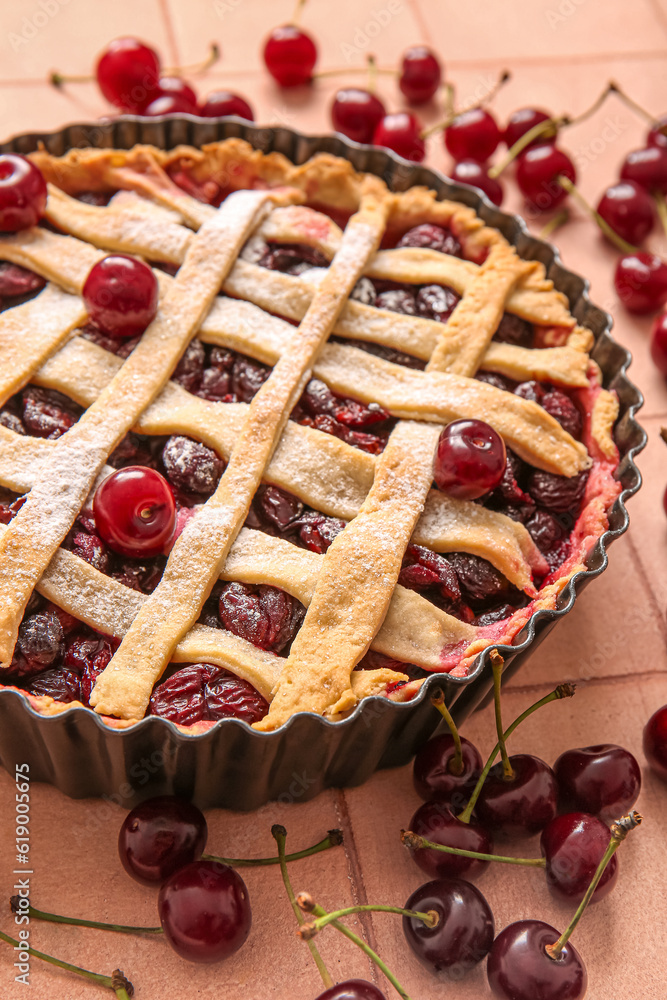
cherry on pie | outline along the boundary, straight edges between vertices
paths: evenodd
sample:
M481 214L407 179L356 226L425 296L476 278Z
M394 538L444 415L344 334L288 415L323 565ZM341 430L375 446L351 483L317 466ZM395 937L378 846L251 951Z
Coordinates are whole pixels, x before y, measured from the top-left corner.
M509 642L538 608L550 608L608 524L607 513L620 490L612 429L619 409L589 354L594 336L576 322L539 263L523 261L499 232L484 225L472 210L419 187L393 194L377 176L357 174L346 160L320 154L300 167L234 139L197 149L74 150L60 159L41 151L30 156L49 185L43 221L0 240L0 680L24 691L35 709L49 715L81 702L118 728L155 713L196 733L231 715L268 732L303 710L340 719L368 694L408 701L432 671L465 676L477 654L490 644ZM462 419L481 420L503 438L507 461L497 486L476 499L461 499L434 486L434 458L443 426ZM101 261L121 255L120 269L150 265L159 302L143 333L126 336L96 320L88 278ZM137 516L150 534L154 511L164 518L158 549L122 521L137 491L155 488L162 499L146 503Z

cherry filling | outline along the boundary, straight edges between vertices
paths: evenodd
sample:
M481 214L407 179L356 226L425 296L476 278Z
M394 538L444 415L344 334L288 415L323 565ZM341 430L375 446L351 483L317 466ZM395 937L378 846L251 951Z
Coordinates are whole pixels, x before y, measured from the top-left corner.
M150 704L149 714L186 726L201 722L214 722L226 718L236 718L251 724L263 718L268 712L268 703L250 683L230 673L224 669L210 664L198 663L179 668L167 679L155 687Z
M19 434L54 440L58 438L77 422L84 409L62 394L54 390L28 385L18 393L11 397L0 410L0 424Z
M43 289L46 283L45 279L24 267L8 262L0 262L0 310L17 305L32 298Z

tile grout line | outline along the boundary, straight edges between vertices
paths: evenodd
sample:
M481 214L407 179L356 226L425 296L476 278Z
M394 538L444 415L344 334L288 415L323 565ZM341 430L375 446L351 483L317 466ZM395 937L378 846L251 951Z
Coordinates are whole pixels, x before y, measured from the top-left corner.
M430 39L426 18L422 12L419 0L408 0L409 7L411 8L415 20L419 28L421 36L421 42L426 45Z
M653 678L665 678L665 670L654 670L650 671L639 671L631 673L615 675L605 675L596 677L580 678L573 678L571 682L578 686L601 686L606 684L612 686L630 682L635 683L639 680L645 680ZM510 683L502 690L516 694L536 694L543 691L553 690L553 686L546 682L524 685L514 685Z
M636 548L632 534L628 532L628 542L631 558L637 571L642 584L657 618L659 630L666 648L667 648L667 624L661 610L658 600L658 596L653 590L649 582L637 548Z
M658 0L649 0L649 4L653 9L656 19L660 24L665 34L667 34L667 17Z
M181 66L181 60L170 10L168 0L157 0L161 11L168 42L170 48L174 66Z

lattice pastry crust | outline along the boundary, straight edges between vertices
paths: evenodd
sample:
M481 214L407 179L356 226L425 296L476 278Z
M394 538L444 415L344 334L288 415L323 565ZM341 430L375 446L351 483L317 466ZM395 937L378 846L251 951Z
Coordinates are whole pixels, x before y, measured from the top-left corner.
M111 725L127 725L144 716L153 687L169 662L212 662L249 681L270 701L269 713L255 728L273 730L301 710L339 718L364 697L408 679L396 670L353 670L369 648L419 667L465 675L476 654L492 642L509 642L536 609L552 606L607 524L607 513L620 488L613 476L618 458L611 434L618 408L589 355L592 333L577 325L539 263L522 261L500 233L485 226L471 210L418 187L395 195L375 176L356 174L345 160L321 154L298 168L278 154L264 155L238 140L192 149L75 150L59 160L42 151L32 156L49 182L47 220L61 232L38 228L0 239L0 259L26 266L48 280L38 297L0 314L0 405L29 382L60 391L87 409L58 441L24 437L0 425L0 485L29 497L0 535L0 663L11 664L18 628L33 588L89 626L123 640L90 696L92 706ZM111 472L106 459L130 429L149 435L185 434L214 448L227 462L216 491L194 514L172 548L162 579L152 594L140 594L101 573L60 545L98 483ZM434 451L442 424L470 415L491 423L517 455L536 468L568 477L590 468L581 515L572 532L569 558L552 574L523 524L477 503L455 500L432 488ZM112 250L179 267L175 278L157 269L161 298L157 315L125 362L76 334L87 316L79 295L91 266ZM467 624L396 582L410 541L441 553L460 551L483 557L532 600L526 607L490 627ZM285 660L227 632L196 623L217 579L276 585L302 601L308 612ZM383 406L397 422L381 455L371 455L332 436L287 419L312 374L340 395ZM208 403L169 379L193 336L273 366L251 403ZM262 480L282 487L316 510L348 522L323 556L242 526ZM462 297L446 323L387 311L349 297L363 276L379 280L448 286ZM474 378L478 370L561 385L576 394L586 418L581 442L573 439L542 406ZM257 248L271 242L311 246L331 263L300 276L268 270L257 263ZM466 259L415 247L381 249L385 236L427 222L447 227L459 239ZM527 348L491 341L505 310L537 326L540 346ZM348 339L389 347L427 362L425 372L407 368L350 345ZM82 191L116 191L106 208L76 200ZM30 699L46 714L64 709L48 697ZM409 699L419 681L396 689L392 698ZM225 195L218 210L200 199ZM342 230L330 216L350 218ZM537 593L534 577L547 578Z

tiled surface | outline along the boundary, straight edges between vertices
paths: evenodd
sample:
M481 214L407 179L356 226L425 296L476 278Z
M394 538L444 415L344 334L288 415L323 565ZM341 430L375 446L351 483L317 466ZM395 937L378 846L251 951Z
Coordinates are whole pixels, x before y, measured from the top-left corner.
M667 454L657 432L667 417L667 389L652 367L648 353L649 320L635 320L618 307L611 282L615 257L584 217L574 210L572 222L555 236L567 265L590 276L594 300L614 313L617 338L634 351L633 376L647 396L643 419L651 439L640 461L646 484L631 504L632 528L613 548L609 570L579 597L576 607L508 686L504 713L509 718L562 679L578 679L578 695L531 718L514 738L515 750L537 752L550 762L566 747L610 740L626 745L641 758L641 728L652 711L667 700L666 607L667 591L667 527L660 498L667 479ZM586 107L611 77L651 110L662 113L667 72L667 8L661 0L638 0L631 8L620 0L539 0L499 4L433 0L310 0L302 20L321 42L321 67L360 66L372 50L382 67L394 64L405 45L427 40L439 48L462 102L482 93L506 66L514 75L494 103L500 115L530 103L574 113ZM198 87L203 92L226 84L248 95L260 120L318 132L328 128L327 107L338 81L327 78L310 91L281 94L263 72L258 55L264 30L290 16L292 0L147 0L93 5L82 0L16 0L3 11L0 39L0 110L3 136L25 130L48 129L109 112L93 84L76 83L57 93L44 80L50 68L84 74L106 41L125 32L142 36L160 48L165 63L198 61L213 39L221 43L223 59ZM270 806L251 816L210 811L210 848L226 855L261 855L271 851L270 825L285 822L293 848L316 840L334 824L345 827L347 847L294 866L294 881L329 906L357 901L401 903L423 879L399 845L398 832L418 805L408 768L380 774L360 789L328 793L306 805ZM292 917L275 868L245 872L253 904L254 926L248 944L234 959L214 968L186 966L161 943L102 935L90 931L33 924L33 944L93 969L108 972L118 964L135 982L138 997L168 1000L224 996L231 1000L312 1000L318 993L318 976L305 947L295 939ZM661 948L667 905L663 857L667 816L667 788L647 772L639 805L647 821L623 849L621 880L612 897L592 909L577 929L575 940L588 965L590 1000L657 1000L667 994L667 968ZM114 851L122 810L104 802L71 802L49 787L32 789L33 903L71 913L150 924L155 920L154 896L125 878ZM570 131L564 143L576 156L583 191L592 201L614 177L624 152L641 144L644 126L615 98L593 117ZM480 1000L490 996L482 967L460 982L437 982L407 953L398 919L380 913L356 924L382 953L414 1000L443 996ZM531 915L563 926L569 913L549 896L538 873L497 866L479 880L500 926ZM5 1000L34 996L70 1000L100 996L100 989L32 962L31 989L14 983L9 949L0 947L0 996ZM375 976L364 957L330 930L321 937L322 952L336 978ZM11 891L12 781L0 772L0 885L7 897ZM486 752L493 742L493 718L488 709L468 721L464 732ZM440 169L448 166L440 139L432 139L428 161ZM398 107L396 83L384 76L379 87L387 102ZM521 211L520 199L511 189L505 206ZM424 109L424 121L437 121L438 108ZM0 928L11 931L11 917L4 915ZM535 843L515 848L530 854Z

